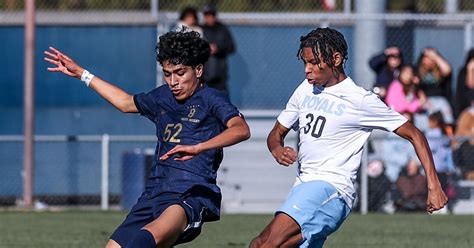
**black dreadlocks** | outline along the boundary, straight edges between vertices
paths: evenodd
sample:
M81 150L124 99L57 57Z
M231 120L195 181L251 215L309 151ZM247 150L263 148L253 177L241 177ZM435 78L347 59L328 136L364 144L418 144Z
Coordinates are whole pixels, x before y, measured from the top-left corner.
M332 55L336 52L340 53L343 59L341 64L344 65L348 58L348 53L347 51L348 47L344 37L341 33L334 29L328 28L317 28L306 35L300 37L300 46L297 55L298 59L302 59L303 48L311 48L317 63L321 64L320 55L324 63L326 63L329 67L333 69L335 62Z

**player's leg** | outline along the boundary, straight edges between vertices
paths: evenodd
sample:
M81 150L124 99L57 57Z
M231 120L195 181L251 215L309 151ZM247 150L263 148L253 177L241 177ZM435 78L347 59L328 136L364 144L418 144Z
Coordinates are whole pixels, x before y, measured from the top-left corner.
M138 200L136 204L132 208L120 226L118 226L111 236L110 239L106 245L106 248L116 248L125 247L130 241L133 237L135 237L142 227L154 220L154 213L156 202L148 199L144 193Z
M185 210L180 205L176 204L168 207L163 212L157 219L146 225L140 231L130 242L126 247L127 248L170 247L177 241L181 234L187 226L187 219Z
M108 242L105 247L106 248L121 248L121 246L115 241L111 239L110 238Z
M350 209L337 191L335 187L328 183L323 181L312 181L297 185L292 189L288 198L282 207L277 213L279 213L272 222L267 229L263 231L261 235L252 242L253 247L294 247L299 245L299 247L322 247L327 236L334 232L342 223L349 213ZM280 232L283 228L283 233Z
M287 240L287 241L280 246L282 248L289 248L298 247L299 243L300 245L302 241L302 235L301 231L296 235L295 235Z
M280 213L276 215L276 216L265 229L261 232L259 236L252 240L250 247L251 248L282 247L295 247L301 242L302 238L300 228L298 224L291 217L284 213Z

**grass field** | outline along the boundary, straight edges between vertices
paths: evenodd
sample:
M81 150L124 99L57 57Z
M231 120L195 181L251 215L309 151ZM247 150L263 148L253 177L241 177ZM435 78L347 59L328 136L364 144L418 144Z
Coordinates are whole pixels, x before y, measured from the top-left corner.
M474 248L474 215L455 216L451 215L436 215L430 216L426 214L396 215L383 215L373 214L365 216L353 214L349 218L337 232L331 236L326 243L325 248L385 247L442 248ZM121 222L126 213L121 212L85 212L77 211L55 212L17 212L5 211L0 213L0 248L19 247L50 248L81 247L103 247L114 228ZM237 248L246 247L248 243L271 219L271 215L224 215L221 221L205 224L202 234L192 243L179 246L188 248L195 247L226 247Z

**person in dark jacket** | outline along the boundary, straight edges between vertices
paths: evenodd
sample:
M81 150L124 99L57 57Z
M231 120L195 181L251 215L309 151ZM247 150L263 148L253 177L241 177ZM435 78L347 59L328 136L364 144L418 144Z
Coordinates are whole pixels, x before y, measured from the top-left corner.
M403 211L407 212L416 211L423 211L426 207L426 202L425 200L428 193L426 185L427 185L427 180L425 176L420 173L418 161L414 160L410 160L404 169L400 173L399 177L396 182L396 186L399 193L399 197L395 196L395 206L398 211Z
M211 51L211 56L205 66L204 73L204 80L210 88L211 86L228 94L228 88L227 84L228 74L228 66L227 57L235 51L236 49L235 43L229 29L217 19L217 8L212 4L206 4L203 8L204 23L202 27L203 31L203 37L210 43Z
M367 166L367 172L369 181L368 184L368 210L372 212L384 212L384 205L388 202L390 195L390 191L392 187L392 184L385 173L385 167L382 161L378 160L372 160Z
M392 81L398 78L400 71L400 67L403 61L401 52L399 48L395 46L391 46L386 48L383 52L372 57L369 62L369 65L374 72L376 72L376 81L374 85L374 93L378 94L383 101L386 95L387 90Z
M454 102L455 111L454 112L456 118L460 116L461 112L467 108L471 105L469 97L469 94L474 94L474 48L471 48L467 55L466 61L464 65L461 69L458 74L457 81L456 96Z

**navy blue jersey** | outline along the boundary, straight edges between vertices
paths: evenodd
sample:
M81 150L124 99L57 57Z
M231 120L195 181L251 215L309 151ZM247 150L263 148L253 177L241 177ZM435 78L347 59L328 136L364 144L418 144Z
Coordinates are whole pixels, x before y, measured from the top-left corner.
M227 96L219 91L205 86L199 87L191 97L182 102L178 102L167 85L163 85L147 93L141 93L134 96L135 105L141 114L155 123L158 140L155 153L154 164L147 187L150 197L154 197L164 192L187 193L197 186L204 187L208 190L200 190L215 203L217 209L210 209L218 218L221 194L219 188L216 184L217 171L223 158L223 148L207 150L186 161L176 161L171 157L163 162L158 158L177 145L193 145L204 142L220 134L226 127L227 121L240 114L237 108L231 104Z

